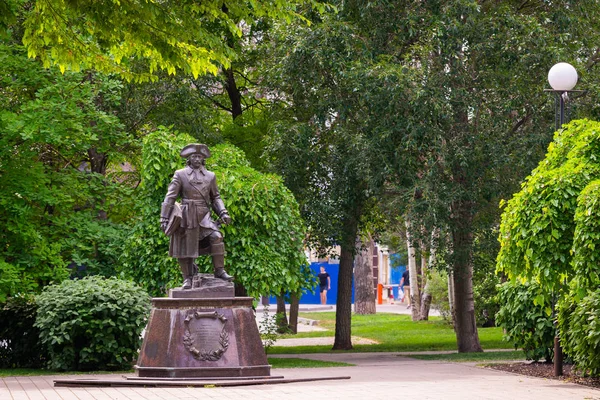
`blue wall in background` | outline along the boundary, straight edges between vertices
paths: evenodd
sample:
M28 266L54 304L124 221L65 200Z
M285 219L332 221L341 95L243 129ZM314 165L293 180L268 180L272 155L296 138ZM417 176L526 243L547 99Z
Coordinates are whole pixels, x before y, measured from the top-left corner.
M335 264L332 264L324 262L312 262L310 267L316 277L320 272L320 267L324 266L327 273L329 273L331 281L331 290L328 290L327 295L327 304L334 305L337 303L337 290L339 271L339 263ZM309 292L303 294L300 300L300 304L320 304L320 295L318 286L316 286L314 294ZM271 296L269 299L270 304L276 304L276 300L275 296ZM354 302L354 283L353 281L352 290L352 302Z
M399 266L395 267L391 268L390 280L390 284L396 285L400 282L402 275L406 269L406 266ZM398 299L398 287L394 287L393 290L395 299Z
M390 255L391 272L390 277L390 284L398 285L400 281L402 276L406 269L406 265L400 265L401 259L400 255L395 253ZM394 286L393 290L395 299L398 299L398 288Z

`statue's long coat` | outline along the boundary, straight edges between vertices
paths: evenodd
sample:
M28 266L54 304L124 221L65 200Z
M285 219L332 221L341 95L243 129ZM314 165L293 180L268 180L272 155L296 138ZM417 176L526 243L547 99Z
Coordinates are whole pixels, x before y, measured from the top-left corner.
M213 231L219 231L218 227L212 219L210 213L211 207L219 217L226 212L225 207L219 193L216 181L215 174L204 167L195 170L189 166L176 171L169 186L163 203L172 206L179 197L182 199L182 212L181 229L170 237L169 256L177 258L195 258L202 254L208 254L208 242L201 240L207 238Z

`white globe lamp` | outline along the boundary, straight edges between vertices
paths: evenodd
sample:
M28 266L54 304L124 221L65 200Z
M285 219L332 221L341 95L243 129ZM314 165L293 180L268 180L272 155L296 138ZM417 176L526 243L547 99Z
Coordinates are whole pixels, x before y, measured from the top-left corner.
M572 90L575 86L578 80L578 76L576 71L574 67L568 63L562 62L554 65L550 70L548 74L548 80L551 87L556 91L567 91Z

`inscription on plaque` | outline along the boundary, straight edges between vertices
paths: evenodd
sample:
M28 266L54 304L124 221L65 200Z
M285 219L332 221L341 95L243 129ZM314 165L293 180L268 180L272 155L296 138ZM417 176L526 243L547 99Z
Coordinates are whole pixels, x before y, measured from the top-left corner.
M229 337L225 329L227 320L224 316L216 311L212 312L206 312L194 311L189 313L184 320L186 327L183 341L186 348L195 358L201 361L218 361L229 346Z

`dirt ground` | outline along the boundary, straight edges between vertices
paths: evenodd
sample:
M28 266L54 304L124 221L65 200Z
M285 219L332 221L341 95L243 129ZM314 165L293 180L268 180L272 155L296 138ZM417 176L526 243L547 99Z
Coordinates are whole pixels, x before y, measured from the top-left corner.
M532 362L524 362L520 363L492 364L485 367L524 375L544 378L561 380L566 382L575 383L600 389L600 378L594 378L581 376L572 369L572 365L566 364L563 365L563 376L557 377L554 376L554 366L552 363Z

